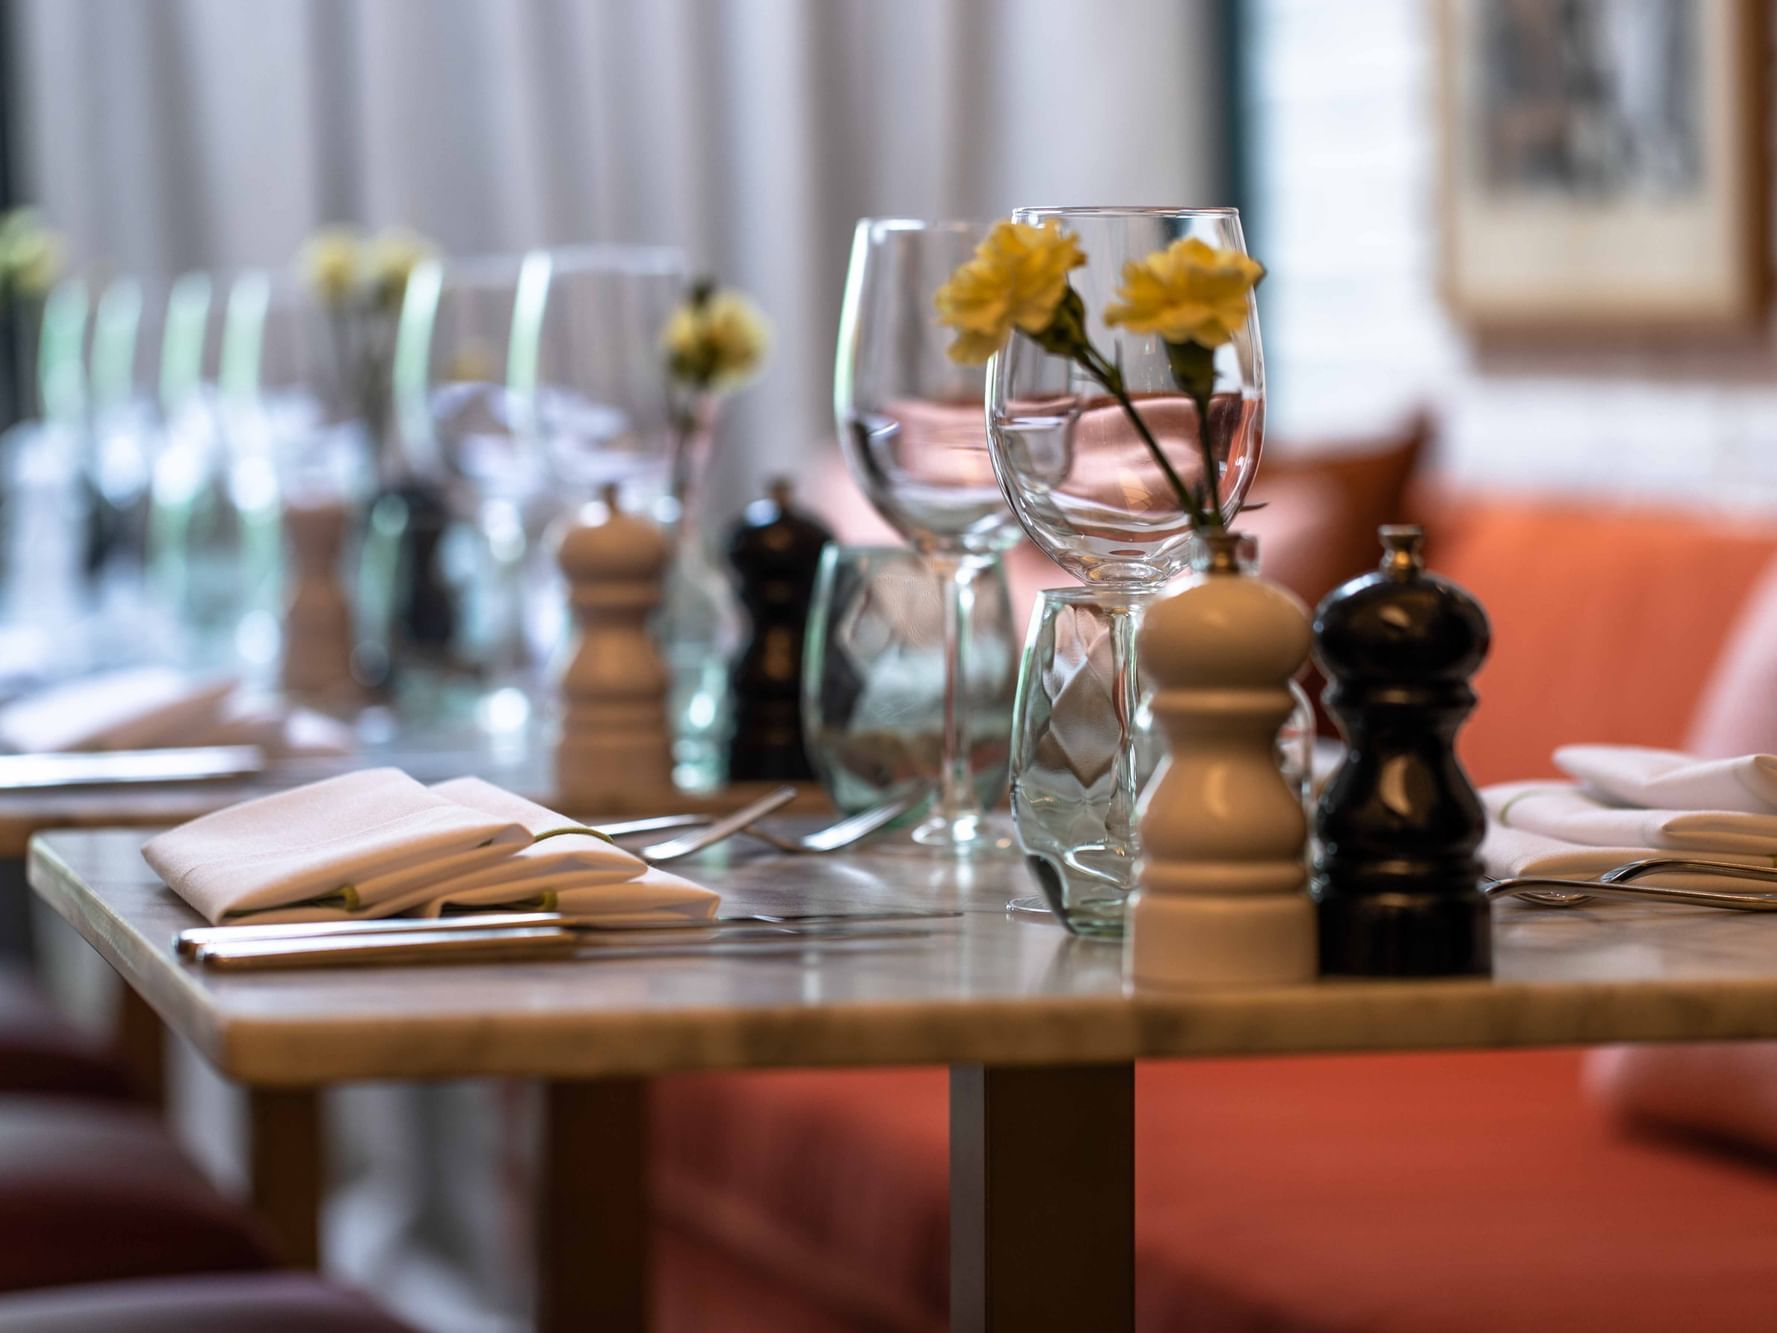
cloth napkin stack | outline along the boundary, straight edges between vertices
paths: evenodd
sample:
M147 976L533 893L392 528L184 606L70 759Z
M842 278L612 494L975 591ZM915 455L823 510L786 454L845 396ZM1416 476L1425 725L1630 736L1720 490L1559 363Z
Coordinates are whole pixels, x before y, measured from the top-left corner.
M1521 875L1589 879L1631 860L1676 856L1761 867L1777 867L1777 755L1752 755L1720 760L1702 760L1673 751L1624 746L1578 745L1557 749L1554 761L1571 782L1522 782L1489 787L1481 793L1488 815L1488 831L1480 853L1488 876L1499 878ZM1732 877L1658 871L1640 882L1662 885L1721 889L1733 886Z
M169 667L142 667L105 672L47 688L0 708L0 749L22 752L112 751L212 745L256 745L275 756L347 754L355 747L350 727L308 710L291 710L250 700L232 677L196 677Z
M661 924L713 915L717 894L656 868L557 813L472 777L426 787L397 769L383 768L348 774L243 803L180 825L147 842L142 855L167 884L212 923L325 921L400 915L435 916L446 910L552 910L615 924Z

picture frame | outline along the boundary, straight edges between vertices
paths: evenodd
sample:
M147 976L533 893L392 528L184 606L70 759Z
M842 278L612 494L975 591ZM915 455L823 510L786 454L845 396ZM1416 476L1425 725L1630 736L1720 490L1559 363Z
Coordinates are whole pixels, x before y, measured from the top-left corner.
M1459 322L1479 332L1566 331L1611 335L1750 329L1766 312L1769 280L1768 179L1765 164L1767 25L1763 0L1438 0L1441 280L1445 302Z

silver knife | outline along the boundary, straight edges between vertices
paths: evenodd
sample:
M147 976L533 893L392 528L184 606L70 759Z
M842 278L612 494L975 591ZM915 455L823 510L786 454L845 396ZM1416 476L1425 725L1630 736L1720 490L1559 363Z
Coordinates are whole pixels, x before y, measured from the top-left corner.
M584 947L573 931L545 927L481 932L415 933L336 939L231 942L204 946L198 953L198 962L220 970L265 970L336 966L383 966L440 963L574 959L582 961L641 960L658 958L802 954L812 949L846 948L927 938L932 932L921 930L893 930L785 935L779 931L766 938Z
M198 782L253 776L266 770L265 753L253 746L212 746L129 751L0 754L0 791L118 784Z
M751 913L647 924L621 924L590 917L550 912L504 912L466 913L435 918L390 917L386 918L191 927L177 933L173 948L180 957L195 958L200 950L214 944L339 938L352 936L456 934L469 931L518 930L548 927L608 935L647 934L663 931L709 931L744 927L783 927L888 923L955 918L963 914L955 909L885 909L881 910L786 913Z

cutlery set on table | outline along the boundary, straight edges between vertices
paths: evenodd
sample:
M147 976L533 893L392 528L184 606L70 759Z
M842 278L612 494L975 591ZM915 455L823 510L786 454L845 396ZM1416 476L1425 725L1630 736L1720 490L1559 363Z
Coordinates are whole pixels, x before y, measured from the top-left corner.
M795 788L784 786L725 816L669 815L582 827L506 793L464 780L427 789L387 769L349 784L335 780L333 800L302 789L209 815L151 841L144 855L170 885L216 924L185 929L173 941L178 956L221 970L572 959L595 961L797 954L812 949L857 949L926 937L955 911L911 908L718 913L717 895L658 870L740 835L781 855L821 855L854 846L913 810L916 799L882 804L796 838L756 826L795 797ZM469 800L493 816L512 814L515 824L469 846L459 837L416 855L418 829L462 821L439 798ZM394 804L351 827L333 817L350 805L393 797ZM625 850L617 840L678 830L674 837ZM305 819L320 837L317 848L300 835Z

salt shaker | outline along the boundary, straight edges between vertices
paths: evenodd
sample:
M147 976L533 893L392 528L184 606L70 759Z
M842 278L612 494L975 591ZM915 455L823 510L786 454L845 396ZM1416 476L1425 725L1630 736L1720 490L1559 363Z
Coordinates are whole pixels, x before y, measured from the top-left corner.
M1479 889L1481 867L1476 852L1485 830L1484 808L1454 753L1455 735L1477 700L1469 682L1489 647L1490 630L1483 609L1468 593L1424 570L1422 529L1410 525L1381 528L1385 555L1378 570L1336 588L1317 608L1314 626L1315 656L1330 682L1324 701L1348 742L1348 753L1320 800L1315 824L1319 845L1311 889L1317 905L1322 972L1339 974L1413 976L1488 973L1491 965L1489 909Z

